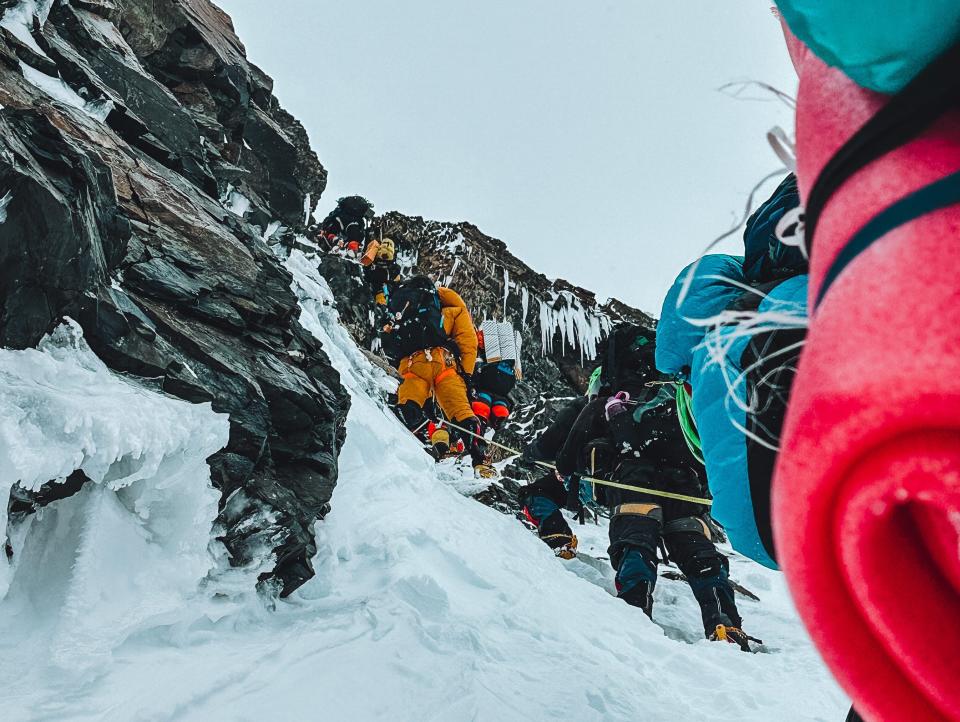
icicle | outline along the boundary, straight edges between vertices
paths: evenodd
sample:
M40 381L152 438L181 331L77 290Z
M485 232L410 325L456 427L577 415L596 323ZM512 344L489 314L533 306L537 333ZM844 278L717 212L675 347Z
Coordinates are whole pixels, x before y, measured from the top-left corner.
M7 218L7 209L9 205L13 198L12 191L8 191L0 200L0 223L4 223Z
M507 306L510 289L510 277L509 270L504 266L504 284L503 307L503 318L507 319Z
M541 331L541 341L543 354L552 353L553 348L552 344L554 324L551 315L551 310L548 305L543 300L539 300L540 310L539 318Z
M599 342L609 331L612 326L610 319L604 314L586 308L576 296L568 291L561 291L548 302L540 301L540 319L544 353L552 352L553 337L559 332L561 339L561 353L565 353L568 345L573 350L580 351L581 362L596 359Z

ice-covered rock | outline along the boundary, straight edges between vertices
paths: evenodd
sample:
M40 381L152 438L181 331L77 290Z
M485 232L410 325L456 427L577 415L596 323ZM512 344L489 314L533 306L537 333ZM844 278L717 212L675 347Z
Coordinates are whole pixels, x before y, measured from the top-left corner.
M164 394L110 371L85 343L78 325L70 320L41 341L37 349L0 351L0 498L7 499L14 484L28 492L65 483L69 477L80 475L84 482L79 493L23 516L8 530L6 517L0 517L0 539L9 539L9 558L0 559L0 598L7 596L4 619L7 627L22 613L29 616L17 633L29 638L50 624L52 661L73 671L100 665L127 636L182 608L214 565L210 544L219 495L211 484L208 458L227 444L229 433L227 416L213 412L210 403L192 404Z
M300 125L279 107L269 78L249 62L227 16L208 0L55 2L24 0L0 3L0 194L0 347L31 348L66 315L76 319L93 351L113 370L151 379L165 392L230 415L229 443L211 459L213 482L225 502L220 520L232 561L244 567L266 554L277 562L278 585L289 592L309 576L314 547L312 525L328 511L349 400L318 342L299 325L289 275L266 246L271 230L304 231L304 204L322 193L327 178Z

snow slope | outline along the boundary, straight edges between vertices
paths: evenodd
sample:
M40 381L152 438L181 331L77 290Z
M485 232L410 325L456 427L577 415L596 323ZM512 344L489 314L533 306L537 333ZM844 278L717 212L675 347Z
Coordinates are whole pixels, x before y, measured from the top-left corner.
M519 523L461 494L469 483L449 468L438 468L384 407L381 397L394 383L366 360L338 322L331 292L308 257L294 250L288 261L303 310L301 322L320 338L353 397L333 512L318 527L317 576L289 599L273 606L242 590L243 571L213 573L194 595L182 597L180 609L118 642L89 675L61 664L42 635L7 636L13 614L20 625L40 625L59 612L51 608L23 609L10 597L0 608L0 674L4 680L0 711L5 720L285 720L289 719L370 720L841 720L847 703L815 653L795 615L780 577L740 558L734 561L735 576L763 598L761 603L742 602L748 631L767 641L767 653L751 655L699 638L699 612L685 585L665 580L657 588L656 624L610 595L612 573L592 560L561 562ZM602 554L602 528L582 529L586 546ZM113 559L104 547L97 572L109 576ZM48 549L49 556L61 564L69 549Z

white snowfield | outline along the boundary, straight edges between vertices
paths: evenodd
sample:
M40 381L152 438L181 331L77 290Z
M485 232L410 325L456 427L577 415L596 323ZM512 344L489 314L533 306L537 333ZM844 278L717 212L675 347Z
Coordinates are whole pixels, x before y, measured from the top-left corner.
M766 641L766 653L744 654L734 646L702 640L698 609L686 585L662 579L656 592L655 623L610 594L612 573L600 563L560 561L520 523L466 497L452 469L436 466L385 407L380 397L394 383L367 361L338 322L332 294L308 257L294 250L288 261L301 302L303 324L319 337L354 398L332 513L317 528L316 578L273 608L250 591L256 570L227 570L211 544L205 580L186 588L185 579L203 573L196 559L196 539L175 523L164 529L150 528L154 516L127 505L111 484L98 484L80 497L58 502L34 522L29 535L34 548L18 561L10 591L0 610L0 718L7 720L411 720L759 720L843 720L846 703L807 639L779 576L737 557L733 575L762 598L760 603L740 600L748 632ZM196 464L211 448L196 441L177 452L184 462L172 487L161 473L149 479L164 504L160 517L191 518L206 537L214 512L208 479ZM117 394L111 418L125 434L148 430L159 436L166 419L132 413L125 382L100 369L101 387L86 386L91 396ZM157 396L194 435L223 441L224 421L209 410ZM4 453L50 444L50 457L63 453L63 426L44 416L42 425L18 438L4 426ZM577 527L589 549L602 554L602 527ZM138 562L151 570L152 594L137 596ZM78 623L86 631L64 656L64 637ZM89 523L74 537L68 520L86 516ZM49 378L49 395L59 396L61 380ZM170 439L150 451L168 458ZM9 370L11 352L1 352L0 369ZM176 576L164 564L189 567ZM89 658L80 642L90 639Z

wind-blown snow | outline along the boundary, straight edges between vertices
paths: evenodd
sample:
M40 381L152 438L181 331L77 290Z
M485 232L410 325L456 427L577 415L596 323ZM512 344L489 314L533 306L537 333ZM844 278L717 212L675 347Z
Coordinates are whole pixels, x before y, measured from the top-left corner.
M657 588L656 624L611 595L612 573L605 562L582 560L564 563L516 521L457 493L476 481L434 463L386 408L382 397L397 384L369 362L338 321L333 295L310 256L294 250L286 260L302 310L301 323L318 337L352 397L346 444L340 456L340 477L329 517L317 526L316 577L270 612L253 599L216 608L196 600L156 629L118 645L96 679L80 680L46 672L43 651L27 645L0 649L0 669L9 698L5 718L24 721L40 710L47 719L164 720L304 719L477 720L820 720L832 722L843 717L845 701L804 635L779 576L742 559L734 559L735 576L762 597L762 603L742 602L747 631L766 640L768 654L747 655L732 646L703 641L696 604L685 584L663 580ZM578 530L591 553L602 554L602 527Z
M211 486L207 458L228 442L227 417L213 412L208 404L194 405L154 392L110 372L85 344L79 326L67 321L34 350L0 350L0 498L5 502L14 483L31 490L80 470L90 479L78 495L49 505L7 531L7 514L0 515L0 540L10 536L14 562L0 561L0 595L6 595L0 613L0 637L4 646L37 647L54 666L75 675L108 662L112 650L133 633L156 626L194 594L215 561L208 548L219 496Z

